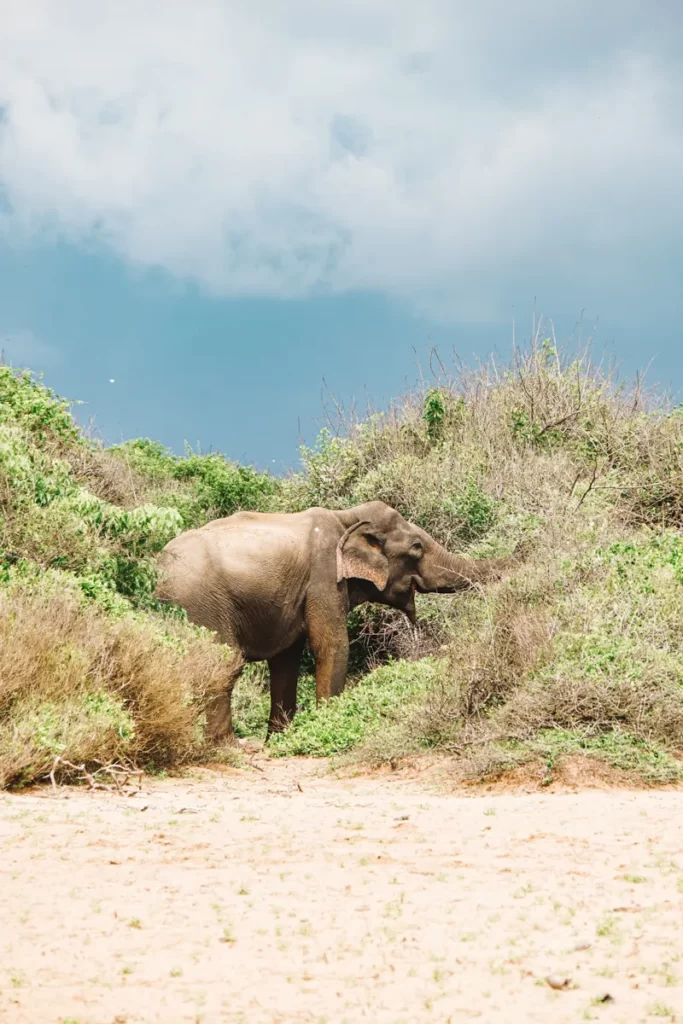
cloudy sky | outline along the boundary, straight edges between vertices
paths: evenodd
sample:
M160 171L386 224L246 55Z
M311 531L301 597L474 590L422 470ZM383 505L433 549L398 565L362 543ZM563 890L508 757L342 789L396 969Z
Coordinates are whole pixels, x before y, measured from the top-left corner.
M653 360L652 377L683 389L682 307L683 241L683 21L677 0L545 0L420 0L196 0L3 0L0 42L0 334L7 358L43 371L57 390L84 401L80 416L94 418L107 441L145 433L181 450L184 440L265 465L293 462L299 433L312 437L323 381L344 400L384 402L413 380L431 345L464 355L508 352L514 317L518 341L528 336L533 311L553 318L559 335L569 338L580 319L600 350L616 356L628 373Z

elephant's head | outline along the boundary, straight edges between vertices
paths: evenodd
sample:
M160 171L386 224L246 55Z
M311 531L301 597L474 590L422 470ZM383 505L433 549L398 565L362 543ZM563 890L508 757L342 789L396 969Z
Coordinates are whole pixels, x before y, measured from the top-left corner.
M379 500L336 513L345 530L337 545L337 580L347 579L352 584L357 604L362 600L369 600L401 609L413 623L415 619L415 593L452 593L469 588L478 583L501 577L514 563L513 559L490 560L475 560L451 554L422 529L407 521L394 509Z

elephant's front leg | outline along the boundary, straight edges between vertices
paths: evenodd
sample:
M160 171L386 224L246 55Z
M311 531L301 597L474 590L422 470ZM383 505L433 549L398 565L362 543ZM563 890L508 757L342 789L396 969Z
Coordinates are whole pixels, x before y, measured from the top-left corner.
M306 637L302 635L292 646L269 660L271 699L271 708L266 739L273 733L281 732L291 721L295 714L298 676Z
M316 697L317 703L341 693L344 688L349 656L349 643L346 619L346 612L336 591L333 599L311 602L307 606L306 618L309 642L315 660L316 672Z

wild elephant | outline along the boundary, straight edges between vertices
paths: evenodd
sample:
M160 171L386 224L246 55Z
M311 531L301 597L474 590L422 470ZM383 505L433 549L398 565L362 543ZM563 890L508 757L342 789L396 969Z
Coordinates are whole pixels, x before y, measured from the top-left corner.
M270 673L271 705L268 734L282 730L295 714L298 675L306 638L316 665L316 697L319 702L340 693L344 686L349 652L347 616L351 608L369 601L399 609L415 622L415 593L453 593L502 575L510 560L474 560L450 553L427 533L380 500L337 511L316 507L291 515L241 512L179 535L160 553L157 598L183 606L192 622L215 631L219 639L240 651L245 661L268 661ZM239 668L225 693L214 701L209 713L208 731L216 743L233 738L231 693Z

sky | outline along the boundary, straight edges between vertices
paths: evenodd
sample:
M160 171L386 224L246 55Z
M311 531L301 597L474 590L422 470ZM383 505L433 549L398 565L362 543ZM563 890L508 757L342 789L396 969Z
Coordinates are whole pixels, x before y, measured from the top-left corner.
M430 348L469 360L495 350L503 359L530 335L533 315L551 318L560 341L592 336L597 355L614 357L627 375L651 363L649 379L683 391L683 22L677 0L544 0L420 0L250 0L4 0L0 44L0 342L7 361L39 371L60 394L82 401L77 414L108 442L149 435L181 453L185 442L280 472L296 463L299 440L313 441L323 414L324 392L351 407L382 406L428 370Z

